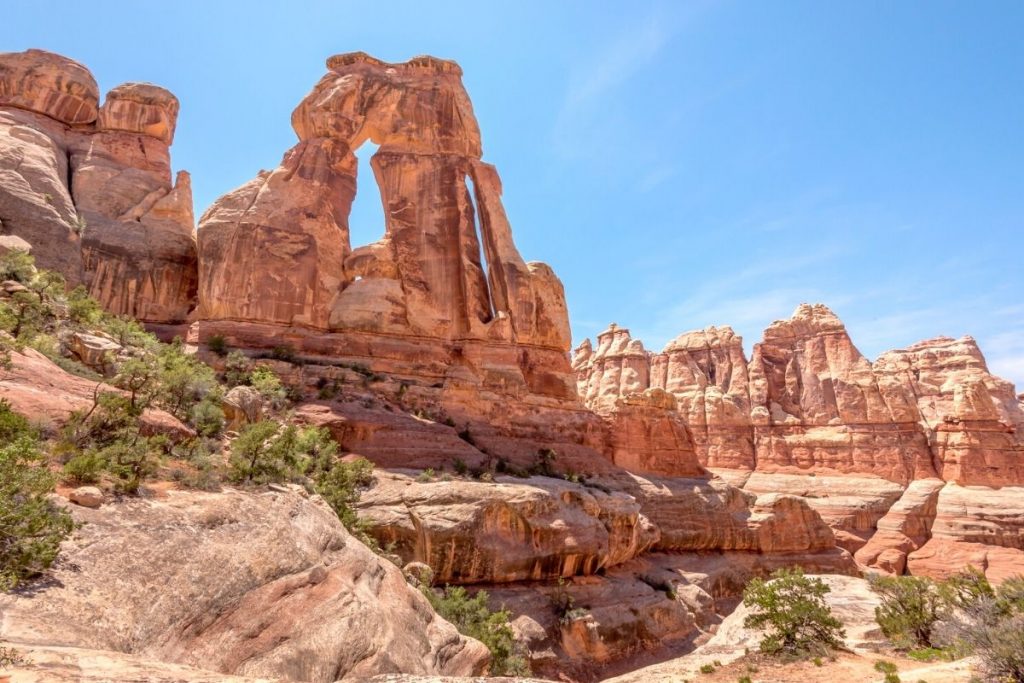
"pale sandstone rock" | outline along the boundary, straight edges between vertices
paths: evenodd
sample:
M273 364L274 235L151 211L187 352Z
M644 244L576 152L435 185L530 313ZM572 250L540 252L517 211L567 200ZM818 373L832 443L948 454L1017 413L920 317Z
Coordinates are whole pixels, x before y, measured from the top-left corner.
M31 594L0 596L0 637L30 646L53 644L97 650L110 650L237 675L308 681L356 680L381 673L400 671L416 674L471 675L482 673L489 655L482 644L465 638L431 611L424 597L407 584L399 569L374 554L348 534L325 502L291 493L224 493L173 492L163 501L129 499L94 510L75 508L71 512L84 524L64 546L61 561L53 571L54 580Z
M990 374L980 349L971 337L963 337L956 340L942 337L883 354L874 365L876 373L908 386L915 396L920 415L919 420L928 437L940 478L966 485L978 484L989 486L1024 484L1024 418L1012 384Z
M82 332L73 332L68 339L68 349L77 359L90 368L102 373L111 366L112 362L123 349L120 344L106 337Z
M28 659L26 664L9 669L12 679L21 683L121 683L130 682L165 683L271 683L271 679L232 676L207 670L164 662L120 652L71 647L34 645L27 647L19 643L16 648ZM0 674L0 683L4 683L4 676Z
M263 398L258 391L248 386L237 386L229 390L225 395L221 405L227 423L226 429L236 431L245 425L257 422L262 418L263 410Z
M803 497L835 531L837 543L852 552L866 546L861 561L876 568L902 572L909 552L920 551L930 538L937 485L917 483L945 480L994 487L1024 483L1021 404L1011 384L991 375L973 338L940 338L884 354L872 365L857 351L839 319L823 305L801 305L790 319L772 324L746 364L739 339L727 328L712 328L679 336L660 354L650 354L617 325L600 335L597 350L587 340L576 350L573 362L579 394L590 408L600 412L629 396L653 388L663 388L673 394L700 461L735 485L756 493L782 492ZM1004 534L1013 534L1013 514L993 522ZM930 563L918 560L913 566L925 571ZM964 508L963 522L977 518Z
M708 664L728 664L745 656L748 652L756 651L763 636L761 632L745 627L743 622L750 611L741 604L724 619L711 639L683 658L652 665L607 680L616 683L647 683L653 681L665 683L687 679L700 680L700 666ZM886 641L875 620L874 608L881 602L866 580L848 576L827 575L819 577L831 588L824 598L834 613L843 622L846 632L845 645L854 652L873 652L885 646Z
M300 140L274 172L266 173L215 203L201 220L201 317L206 320L228 319L390 335L508 341L568 350L569 332L562 286L548 267L524 262L515 248L500 200L501 188L495 169L481 162L480 134L456 64L428 57L388 65L361 52L329 58L328 72L294 111L291 122ZM381 146L371 161L385 208L385 239L355 252L349 240L348 214L356 189L356 149L368 138ZM244 277L229 277L225 267L237 274L240 264Z
M15 235L2 235L0 238L0 254L6 254L13 251L19 251L27 253L31 253L31 244L25 240Z
M83 507L92 508L99 508L105 500L102 492L99 488L92 486L84 486L74 489L69 493L68 498L71 502Z
M931 536L937 510L937 500L944 483L936 478L913 481L898 499L876 523L877 531L854 555L858 563L896 575L902 574L906 567L906 559L908 554L921 548Z

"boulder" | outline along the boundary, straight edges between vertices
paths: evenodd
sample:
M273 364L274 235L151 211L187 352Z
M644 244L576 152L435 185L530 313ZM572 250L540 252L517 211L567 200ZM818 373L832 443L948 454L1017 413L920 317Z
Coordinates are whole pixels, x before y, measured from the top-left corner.
M263 412L263 398L257 390L248 386L236 386L229 390L223 398L221 405L227 423L225 428L230 431L236 431L246 425L261 421Z
M80 361L88 367L101 373L105 372L111 365L117 354L123 351L123 347L115 341L104 336L82 332L74 332L68 338L68 350Z
M92 486L84 486L74 489L69 493L68 498L71 502L83 507L92 508L99 508L105 500L102 492L99 488Z

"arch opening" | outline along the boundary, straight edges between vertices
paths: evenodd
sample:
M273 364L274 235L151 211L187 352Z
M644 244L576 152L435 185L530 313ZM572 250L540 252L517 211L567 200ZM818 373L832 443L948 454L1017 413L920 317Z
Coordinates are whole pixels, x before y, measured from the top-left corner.
M386 225L383 196L372 168L370 160L380 147L368 138L358 149L353 151L357 159L356 190L348 217L349 235L349 243L352 250L380 240L386 233Z

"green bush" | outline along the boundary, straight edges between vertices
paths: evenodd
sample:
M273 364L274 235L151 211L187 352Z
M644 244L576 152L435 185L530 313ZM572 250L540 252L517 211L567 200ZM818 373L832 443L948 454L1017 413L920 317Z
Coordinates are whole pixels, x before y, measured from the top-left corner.
M221 434L225 425L225 416L218 400L212 396L208 395L192 407L189 419L190 424L200 436L209 437L215 437Z
M212 392L219 390L215 374L211 368L197 359L195 355L187 353L180 338L176 338L171 344L161 347L156 356L157 387L155 392L158 405L183 421L187 421L194 407Z
M906 649L931 647L935 645L934 638L936 625L944 615L946 602L935 583L925 577L905 576L890 577L871 575L869 581L872 589L881 596L881 604L875 609L876 619L884 635L898 647Z
M140 394L133 398L112 392L97 394L91 409L72 413L53 449L54 453L65 463L65 472L71 479L81 475L97 477L99 471L110 474L114 479L115 488L122 493L136 493L143 480L155 472L162 455L167 452L169 445L165 436L147 436L142 433Z
M700 666L699 671L704 674L709 674L714 673L715 669L713 664L708 663Z
M223 357L227 355L229 351L226 339L223 335L215 334L216 335L211 335L207 341L207 348L213 353L218 356Z
M51 502L48 496L56 483L47 468L45 458L40 449L39 438L26 419L13 411L7 401L0 399L0 590L7 591L40 574L48 568L56 557L61 541L73 530L73 523L69 515Z
M425 585L421 590L440 616L453 624L462 634L476 639L485 644L491 653L490 676L529 676L531 672L528 662L515 640L510 623L510 613L504 609L492 612L488 606L488 594L481 590L471 597L463 586L447 587L439 593Z
M279 482L298 479L306 473L315 478L323 469L335 470L331 463L337 447L327 431L321 428L299 428L294 425L284 425L272 420L265 420L244 427L231 444L230 477L234 482L259 483Z
M105 464L101 457L94 451L89 451L73 456L64 464L62 472L66 481L75 484L92 484L98 482L105 468Z
M26 251L16 250L11 250L0 256L0 281L7 280L12 280L24 284L29 283L35 273L34 258Z
M89 296L87 289L80 285L67 294L67 315L72 322L80 325L91 326L98 325L103 319L103 311L98 301Z
M254 368L250 373L248 383L261 394L261 395L270 405L276 409L283 407L287 399L287 392L280 379L270 367L260 365Z
M316 491L331 507L345 526L366 544L375 547L377 542L369 537L360 523L355 510L355 506L362 491L373 482L373 464L364 458L357 458L349 462L337 461L319 469L314 475L314 486Z
M823 653L842 646L842 640L845 636L841 622L833 616L823 596L831 590L821 579L806 577L800 568L779 570L772 574L769 581L754 578L744 590L743 604L751 610L743 624L748 628L766 629L767 633L759 645L763 653L802 657Z

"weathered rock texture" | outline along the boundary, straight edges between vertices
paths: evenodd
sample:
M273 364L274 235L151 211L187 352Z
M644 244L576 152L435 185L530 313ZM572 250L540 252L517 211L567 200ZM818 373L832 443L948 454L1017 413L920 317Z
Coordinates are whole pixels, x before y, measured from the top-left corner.
M402 64L387 64L359 52L329 58L328 72L294 111L292 123L300 142L286 154L281 166L217 201L201 219L201 317L205 320L233 320L392 336L516 343L561 351L568 350L569 330L562 286L546 265L525 263L514 246L500 199L501 186L495 169L481 161L480 133L457 64L425 56ZM354 249L349 240L348 215L356 190L356 150L368 139L381 146L371 161L386 214L385 236L381 241Z
M72 286L82 283L110 311L154 323L184 323L195 302L197 273L191 188L188 174L180 171L173 180L169 154L179 105L172 93L151 84L125 83L110 91L101 107L96 82L84 65L39 49L20 53L0 53L0 234L18 236L30 243L38 265L60 271Z
M293 112L292 125L299 139L278 167L217 200L201 218L199 230L199 318L193 339L200 343L221 334L233 348L255 349L287 346L304 359L325 368L318 389L350 381L341 367L362 369L362 380L405 412L393 414L343 403L305 411L310 421L329 427L345 446L390 466L424 467L457 457L471 463L481 458L500 458L527 467L541 449L553 449L578 470L601 469L607 460L650 472L690 476L700 473L689 435L668 406L674 399L666 394L625 402L607 423L579 403L568 359L570 332L562 284L546 264L525 262L515 247L496 169L483 162L479 129L456 63L424 56L399 64L387 64L360 52L330 57L327 73ZM386 222L384 238L370 245L351 245L348 220L358 181L360 191L380 194ZM357 178L356 150L368 140L380 146L370 161L376 180ZM410 419L411 412L435 418L432 425Z
M712 328L679 336L659 354L650 353L624 329L614 325L599 336L596 348L587 340L575 352L573 362L579 394L588 406L609 420L619 406L661 390L673 395L684 427L690 432L697 460L753 494L785 493L802 497L834 528L839 545L856 552L861 563L891 571L944 572L937 544L960 543L949 552L971 554L998 576L1021 549L1016 530L1023 518L1011 506L1005 515L990 515L984 501L1000 499L1000 487L1024 485L1024 412L1011 384L990 374L973 338L937 338L884 354L873 364L857 350L839 319L823 305L800 305L791 319L771 324L747 361L740 340L729 328ZM947 513L961 521L938 530L935 526L937 501L950 498L955 490L967 500ZM976 536L967 530L981 526L987 532Z
M230 491L218 494L173 492L164 501L129 499L94 510L72 507L75 519L85 523L65 545L53 579L43 590L0 596L0 639L22 645L55 645L130 654L237 675L301 681L360 680L379 673L470 675L482 673L489 658L483 644L460 636L453 626L437 617L423 596L407 584L400 570L374 554L349 534L324 502L292 492L243 493Z

